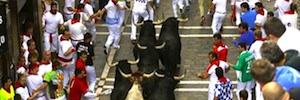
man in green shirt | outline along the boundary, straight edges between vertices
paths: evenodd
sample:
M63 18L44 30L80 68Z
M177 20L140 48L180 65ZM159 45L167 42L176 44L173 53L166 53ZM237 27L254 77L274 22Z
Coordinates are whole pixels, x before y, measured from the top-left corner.
M63 88L63 82L64 78L61 68L60 70L61 66L61 63L59 61L55 60L54 59L52 67L52 71L48 72L49 73L45 74L44 79L44 83L41 87L34 91L34 92L38 92L43 90L47 87L48 87L47 91L48 96L46 97L49 97L49 100L66 100L65 90Z
M238 45L238 50L240 53L237 63L234 65L230 63L227 64L230 66L232 66L233 69L236 70L238 80L237 89L236 95L237 95L238 100L240 100L239 96L239 92L244 89L246 89L248 92L248 100L252 100L251 96L253 85L254 87L254 82L252 81L252 77L250 72L251 70L252 63L254 60L254 58L251 52L247 51L247 47L246 43L242 42L241 41Z

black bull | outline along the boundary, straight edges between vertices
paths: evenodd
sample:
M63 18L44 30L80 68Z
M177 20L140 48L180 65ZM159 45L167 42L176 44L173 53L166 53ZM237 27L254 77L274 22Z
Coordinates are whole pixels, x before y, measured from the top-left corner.
M171 73L174 76L177 71L177 65L181 64L181 49L182 47L180 38L178 30L179 28L179 22L184 22L188 20L189 19L178 19L174 17L170 17L163 23L158 41L158 43L166 42L164 43L166 43L164 47L165 48L160 49L159 52L159 57L162 63L165 67L166 71Z

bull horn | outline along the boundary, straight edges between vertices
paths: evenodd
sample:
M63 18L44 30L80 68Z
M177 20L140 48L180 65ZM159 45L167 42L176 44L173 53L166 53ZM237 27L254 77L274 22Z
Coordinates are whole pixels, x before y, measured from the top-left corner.
M184 78L186 73L186 70L185 70L183 75L179 77L178 76L174 76L175 81L176 80L180 80Z
M155 71L151 72L153 73L148 74L144 73L143 76L144 77L148 78L152 77L155 73Z
M158 21L152 23L155 25L159 25L163 23L163 21L162 20L158 20Z
M142 22L140 23L134 23L135 26L141 26L145 23Z
M135 60L137 61L128 61L130 60L126 61L130 64L134 65L138 63L139 61L139 59Z
M158 77L165 77L165 75L160 74L156 72L155 71L155 75Z
M187 22L188 20L188 18L185 19L179 18L176 19L180 22Z
M164 42L163 44L159 46L155 46L156 49L160 49L164 48L164 47L166 43Z
M146 46L142 46L138 43L137 45L139 49L147 49L147 47Z
M127 74L123 73L124 72L120 69L118 69L121 75L125 78L130 78L131 76L131 74Z

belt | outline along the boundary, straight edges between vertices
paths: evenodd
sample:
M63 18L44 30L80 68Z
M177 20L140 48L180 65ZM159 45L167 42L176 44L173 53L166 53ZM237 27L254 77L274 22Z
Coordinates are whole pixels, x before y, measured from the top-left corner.
M223 12L215 11L216 13L225 14L227 13L225 12Z
M70 62L74 59L70 58L72 59L66 59L58 56L58 60L59 60L66 63Z
M73 41L83 41L83 39L78 40L74 39L70 39Z

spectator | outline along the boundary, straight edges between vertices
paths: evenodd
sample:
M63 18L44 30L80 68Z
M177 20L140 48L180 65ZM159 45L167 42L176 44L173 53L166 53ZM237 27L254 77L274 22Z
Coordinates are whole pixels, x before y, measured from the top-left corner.
M18 77L18 79L16 83L15 82L16 96L17 94L21 96L21 99L19 100L32 100L36 97L38 93L34 93L31 97L29 94L28 89L26 83L26 75L24 74L19 74ZM18 100L17 98L16 100Z
M31 64L29 67L29 74L26 78L26 82L28 87L28 91L30 95L34 95L33 94L38 92L37 96L35 100L46 100L46 96L44 92L46 91L42 91L40 92L36 91L37 89L43 85L43 80L42 76L40 76L37 74L38 70L38 65L34 64Z
M240 25L239 23L239 27L238 29L241 34L240 39L238 41L234 40L233 42L236 47L238 47L238 45L241 41L242 42L246 43L247 47L250 47L253 42L255 41L255 37L253 31L249 30L248 29L248 24L244 22L243 21Z
M214 95L215 84L217 83L218 79L218 78L215 73L215 69L219 67L221 67L223 70L224 71L228 72L229 71L229 67L227 63L221 60L218 60L218 55L214 52L209 52L208 57L208 58L210 62L210 63L207 67L205 72L201 73L197 73L199 74L197 76L202 79L207 79L209 76L210 85L209 83L208 92L208 100L213 100L215 96Z
M36 49L36 45L34 40L31 39L27 41L27 43L28 49L24 52L24 56L26 61L26 65L30 64L29 63L28 58L29 54L34 52L38 53L38 51Z
M29 47L25 44L29 41L27 40L31 40L32 38L33 31L34 27L33 23L29 22L28 21L25 25L25 32L23 34L23 43L22 44L25 50L29 49L27 48Z
M90 33L86 33L84 36L84 42L79 42L76 47L76 50L79 57L80 52L85 51L87 52L87 58L85 63L86 67L86 71L89 84L89 89L90 91L94 91L95 86L96 82L96 78L95 67L92 65L94 65L93 60L95 59L94 48L90 43L92 39L92 35Z
M241 21L247 23L249 28L249 29L254 30L255 30L255 25L254 21L256 20L256 16L257 14L254 10L250 10L250 8L247 2L243 2L240 6L241 6L241 12L245 13L241 15Z
M217 33L218 34L214 34L213 37L214 46L213 48L214 52L218 54L219 60L226 61L224 62L228 61L225 59L227 59L228 47L223 41L222 43L222 38L221 34Z
M39 57L37 52L32 52L34 53L30 53L28 57L29 63L28 65L33 64L39 65L38 58Z
M218 80L216 84L215 85L214 93L215 95L214 100L232 100L232 97L233 85L229 79L225 77L223 73L224 73L223 69L220 67L219 67L215 69L216 75L218 78Z
M265 38L267 37L265 31L263 27L267 19L267 10L266 10L261 2L257 2L256 4L255 2L255 9L257 13L256 19L255 21L256 29L260 30L262 33L262 37Z
M53 70L46 74L45 75L43 83L43 85L42 85L33 92L43 92L43 90L45 90L48 86L47 97L51 100L66 100L65 89L64 91L63 86L64 76L61 69L61 63L59 61L55 60L53 62L52 68Z
M249 50L249 53L250 51L253 55L255 59L261 59L262 58L260 53L260 49L262 45L265 40L265 39L262 38L262 32L259 30L257 30L253 33L255 34L255 38L256 40L255 41L251 46Z
M285 25L277 18L270 18L272 19L268 20L264 26L266 32L270 40L272 40L276 42L283 52L284 52L291 49L298 50L296 51L300 52L300 45L299 47L300 39L297 37L300 37L300 31L298 29L291 27L285 27Z
M276 67L272 66L272 65L268 60L264 59L260 59L255 61L254 60L251 70L251 74L255 80L259 83L259 85L263 88L265 84L266 84L269 82L274 81L276 82L287 91L288 91L292 88L299 88L300 86L300 73L296 70L290 67L284 66Z
M228 63L228 65L233 67L234 70L236 70L238 81L237 88L237 92L236 92L238 99L239 100L239 92L244 89L246 89L248 92L248 96L249 94L248 100L252 100L251 97L252 89L254 85L251 74L250 73L251 66L254 59L254 58L251 52L247 51L246 47L246 43L242 42L238 44L238 50L240 53L239 58L238 56L238 60L236 64L237 65L234 65L230 63Z
M292 67L300 72L300 66L298 66L299 64L299 59L298 55L294 55L297 57L290 57L291 54L298 54L298 52L297 51L293 51L297 53L293 53L289 51L288 50L289 58L290 59L286 59L287 55L286 53L282 52L278 45L274 42L270 41L266 41L268 42L263 43L260 51L263 58L265 58L270 61L270 62L276 66L287 66ZM297 60L298 58L298 62Z
M98 96L100 96L100 94L98 93L93 93L86 91L88 90L85 86L82 79L83 79L84 75L85 72L82 70L78 68L76 68L75 71L75 77L72 78L70 87L69 100L79 100L83 97L80 96L84 96L84 97L89 99L93 99Z
M262 88L263 96L265 100L290 100L290 96L289 93L284 90L280 85L275 82L270 82L268 83Z
M268 20L274 17L274 13L271 11L270 10L267 14L267 20Z
M248 94L247 90L243 89L245 90L241 90L239 93L240 97L240 100L247 100L248 98ZM258 100L262 100L260 99L255 99Z
M12 80L11 78L7 76L3 76L1 80L2 86L1 88L0 86L0 99L3 100L13 100L15 95L14 89L12 85L10 84L12 84Z
M25 64L26 62L25 61L25 57L23 56L19 56L18 60L17 71L16 71L19 75L20 73L23 74L27 74L28 70L27 69L27 65Z

